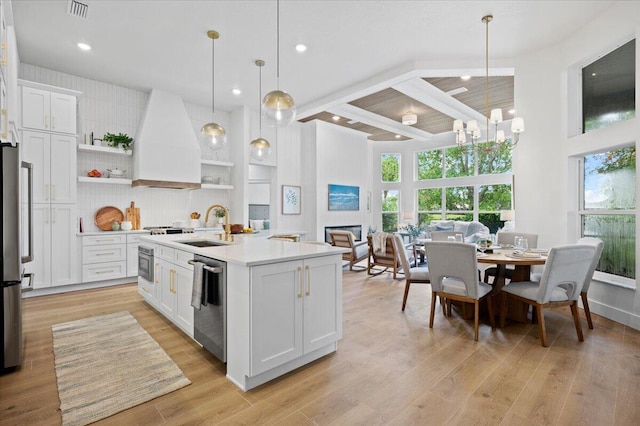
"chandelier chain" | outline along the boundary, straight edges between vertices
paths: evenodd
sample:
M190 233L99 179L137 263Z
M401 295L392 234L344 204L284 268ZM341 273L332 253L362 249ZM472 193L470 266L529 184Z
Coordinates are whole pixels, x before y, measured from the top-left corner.
M215 40L216 39L212 38L212 116L215 112Z
M279 79L280 51L280 33L279 29L280 25L280 4L279 0L277 0L277 88L279 91Z

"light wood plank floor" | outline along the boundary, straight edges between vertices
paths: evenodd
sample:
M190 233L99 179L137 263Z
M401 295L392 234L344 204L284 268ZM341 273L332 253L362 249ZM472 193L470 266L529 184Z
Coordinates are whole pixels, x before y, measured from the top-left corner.
M445 424L538 425L542 424L623 425L640 425L640 332L596 316L594 330L588 330L584 320L585 343L578 342L568 309L548 312L546 316L550 347L541 348L536 327L529 324L511 324L494 332L485 324L481 325L479 342L474 342L472 324L456 314L446 319L438 309L434 329L428 329L429 285L413 285L405 313L400 311L405 280L394 280L387 273L371 278L364 272L346 272L344 276L344 337L335 353L249 392L241 392L224 377L225 366L203 350L141 300L134 285L129 285L28 299L24 301L25 361L21 370L0 377L0 425L52 425L61 422L52 350L51 324L124 310L129 311L174 360L193 383L189 386L103 420L98 424L267 424L290 425L416 425Z

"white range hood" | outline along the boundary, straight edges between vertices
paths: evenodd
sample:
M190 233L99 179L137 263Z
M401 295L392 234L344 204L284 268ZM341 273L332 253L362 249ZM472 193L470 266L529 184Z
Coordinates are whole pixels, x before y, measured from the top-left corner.
M132 187L140 186L181 189L197 189L201 187L201 154L199 144L181 97L169 93L152 89L143 117L137 132L133 156L134 165Z

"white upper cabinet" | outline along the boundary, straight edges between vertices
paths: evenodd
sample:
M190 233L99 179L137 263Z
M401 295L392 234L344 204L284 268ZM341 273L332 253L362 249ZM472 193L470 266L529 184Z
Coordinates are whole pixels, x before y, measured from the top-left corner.
M43 130L52 132L63 133L76 134L76 97L68 94L53 92L37 88L22 86L22 127L32 129Z
M76 203L76 141L75 136L71 136L28 131L23 131L23 155L25 160L33 163L33 203Z

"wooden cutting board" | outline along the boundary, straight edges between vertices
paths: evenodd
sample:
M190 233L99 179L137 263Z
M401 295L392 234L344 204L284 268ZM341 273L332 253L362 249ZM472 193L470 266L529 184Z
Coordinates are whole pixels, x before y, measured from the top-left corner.
M135 203L133 200L130 205L130 207L126 208L126 214L127 220L131 222L132 224L132 229L135 230L139 230L140 228L140 209L136 207L135 208Z
M96 211L94 219L96 226L100 229L104 231L108 231L112 230L112 225L113 221L123 222L124 216L123 212L116 207L112 206L105 206Z

